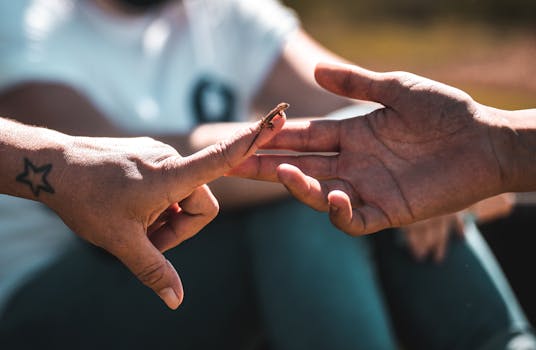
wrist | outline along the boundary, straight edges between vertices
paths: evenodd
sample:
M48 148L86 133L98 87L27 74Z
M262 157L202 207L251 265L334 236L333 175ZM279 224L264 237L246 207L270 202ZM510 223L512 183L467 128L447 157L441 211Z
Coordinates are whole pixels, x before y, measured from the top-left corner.
M1 176L0 185L1 193L38 201L46 204L56 192L60 185L59 176L60 168L63 168L65 147L69 136L61 133L43 128L23 125L16 122L0 119L1 130L0 151L0 166L3 172Z
M503 173L503 185L502 192L510 192L531 191L536 190L536 109L529 110L509 111L500 110L489 108L492 118L490 121L490 138Z

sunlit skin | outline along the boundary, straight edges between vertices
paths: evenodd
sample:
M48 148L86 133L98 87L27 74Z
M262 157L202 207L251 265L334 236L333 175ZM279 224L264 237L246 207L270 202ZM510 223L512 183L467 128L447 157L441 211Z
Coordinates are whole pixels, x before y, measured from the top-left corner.
M461 90L408 73L376 73L352 65L324 64L316 68L316 78L319 84L330 91L351 98L378 102L385 106L365 116L341 120L320 120L290 124L265 147L276 149L289 149L301 152L336 152L336 155L326 156L315 155L289 156L260 155L252 158L233 171L235 175L282 182L295 197L317 210L328 211L335 226L353 235L371 233L385 228L402 226L434 216L460 210L482 199L504 192L534 189L536 144L534 134L535 110L514 112L501 111L479 104Z
M161 254L196 234L217 215L219 207L217 200L205 184L221 176L256 151L257 147L278 132L284 123L284 116L279 115L272 118L273 130L258 133L260 122L240 130L233 136L184 158L175 149L166 144L147 137L135 138L107 138L75 137L43 128L31 127L0 118L0 168L4 169L0 178L0 193L37 200L54 210L71 230L82 238L110 252L125 264L140 281L156 292L171 309L176 309L183 299L183 288L176 270ZM255 144L249 149L253 139L258 137Z

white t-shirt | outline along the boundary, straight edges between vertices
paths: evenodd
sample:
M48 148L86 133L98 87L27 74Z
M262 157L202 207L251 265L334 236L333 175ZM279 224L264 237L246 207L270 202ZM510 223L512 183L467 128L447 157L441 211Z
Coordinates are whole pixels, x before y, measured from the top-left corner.
M279 54L285 40L299 25L293 13L274 0L188 0L172 2L161 9L135 17L121 17L105 12L90 0L18 0L0 2L0 91L28 81L60 82L75 88L88 98L109 120L125 130L148 135L155 133L186 133L201 122L244 120L254 95ZM55 215L37 203L7 196L0 196L0 308L8 295L31 273L48 262L72 239L67 229ZM71 117L78 117L74 110Z

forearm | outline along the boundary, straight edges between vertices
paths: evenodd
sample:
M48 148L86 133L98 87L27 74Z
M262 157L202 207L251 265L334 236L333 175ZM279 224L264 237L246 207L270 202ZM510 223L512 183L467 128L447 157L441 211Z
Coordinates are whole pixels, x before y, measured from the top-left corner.
M58 164L63 162L63 150L69 136L61 133L43 128L29 126L0 117L0 170L0 193L9 195L46 202L48 198L57 191L59 169L57 169Z
M303 31L299 31L288 40L280 58L277 62L258 92L254 102L255 108L261 111L268 110L281 101L290 103L289 117L299 117L322 116L357 102L337 95L328 93L319 86L314 79L314 70L317 63L324 61L332 61L345 62L344 59L327 50Z
M28 82L4 91L0 95L0 115L20 122L27 125L38 125L70 135L97 137L126 137L151 136L171 145L184 155L193 153L196 149L191 144L192 138L187 134L148 135L141 132L130 132L112 122L85 96L67 85L50 83L34 82Z

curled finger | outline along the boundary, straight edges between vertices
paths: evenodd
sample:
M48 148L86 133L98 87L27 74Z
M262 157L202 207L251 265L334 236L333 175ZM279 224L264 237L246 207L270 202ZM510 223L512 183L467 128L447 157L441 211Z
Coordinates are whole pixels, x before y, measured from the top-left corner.
M334 226L347 233L354 236L362 235L376 232L385 228L391 227L389 219L385 216L384 211L374 206L365 204L357 207L353 207L350 198L346 192L336 190L329 193L328 197L329 205L329 213L330 219Z
M215 218L219 210L219 206L217 200L206 185L196 188L191 195L179 203L179 211L170 215L166 224L152 234L150 238L151 242L161 251L166 251L178 245L184 241L192 237L211 221Z

